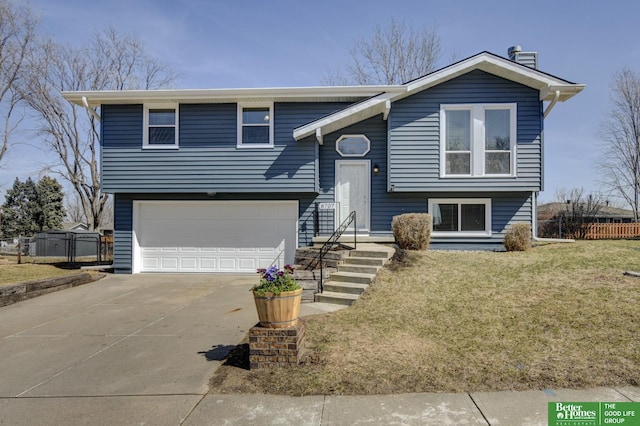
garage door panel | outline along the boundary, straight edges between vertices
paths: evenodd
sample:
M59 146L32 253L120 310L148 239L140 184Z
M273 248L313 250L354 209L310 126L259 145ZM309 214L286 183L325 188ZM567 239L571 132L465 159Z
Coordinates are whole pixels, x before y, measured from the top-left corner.
M160 261L160 268L163 270L177 270L178 264L178 258L174 257L163 257L159 259Z
M139 249L137 271L170 272L254 272L259 267L269 267L275 260L277 264L292 263L296 246L297 203L287 202L138 202L136 232Z
M232 272L237 270L237 259L233 258L220 258L220 270L223 271L230 271Z
M207 258L203 257L201 258L200 259L201 265L201 269L214 271L218 269L217 263L215 258Z
M258 268L257 264L256 259L251 259L242 258L238 259L238 269L243 270L250 270L254 271Z
M160 260L159 258L143 257L142 262L142 266L143 270L156 270L160 269Z
M194 270L194 271L198 269L198 258L194 257L182 257L180 260L180 268L183 270L190 270L188 269Z

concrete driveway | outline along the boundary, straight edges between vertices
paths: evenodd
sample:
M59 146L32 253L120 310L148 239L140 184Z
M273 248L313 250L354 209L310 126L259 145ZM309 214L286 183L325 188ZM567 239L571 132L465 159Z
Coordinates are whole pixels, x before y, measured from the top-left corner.
M178 424L185 419L206 393L208 380L224 355L245 336L249 328L258 321L249 287L258 280L256 276L190 275L162 275L111 275L97 282L39 297L31 300L0 308L0 424L142 424Z

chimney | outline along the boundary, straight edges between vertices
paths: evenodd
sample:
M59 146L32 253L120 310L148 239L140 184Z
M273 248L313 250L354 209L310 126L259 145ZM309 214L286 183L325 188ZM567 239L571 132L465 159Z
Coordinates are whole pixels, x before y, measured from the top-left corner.
M537 52L522 52L521 46L517 45L508 48L508 53L509 59L517 63L536 69L538 68L538 56Z

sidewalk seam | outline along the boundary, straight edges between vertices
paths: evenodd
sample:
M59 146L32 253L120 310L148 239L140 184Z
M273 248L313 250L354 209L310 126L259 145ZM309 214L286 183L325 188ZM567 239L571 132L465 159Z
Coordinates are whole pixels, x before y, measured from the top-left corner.
M472 396L471 393L467 393L467 394L480 413L484 419L488 426L491 426L491 424L479 406Z
M633 399L632 399L628 396L616 388L611 388L611 389L619 394L631 402L633 402Z
M324 425L323 424L325 407L327 398L327 395L323 395L322 407L320 419L320 426Z
M208 394L207 392L207 394L203 394L201 397L192 408L180 421L179 425L182 425L195 410L203 400Z

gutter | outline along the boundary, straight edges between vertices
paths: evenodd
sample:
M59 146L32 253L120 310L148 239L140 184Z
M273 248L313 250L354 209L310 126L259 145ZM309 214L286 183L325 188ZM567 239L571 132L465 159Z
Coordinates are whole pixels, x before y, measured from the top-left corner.
M97 113L89 104L86 96L82 96L81 101L82 99L82 103L85 108L94 118L100 122L101 121L101 117Z
M575 239L570 239L548 238L542 238L537 236L538 225L537 212L537 192L532 192L532 211L533 215L532 226L532 240L536 242L561 243L576 243Z
M554 98L552 99L550 103L547 107L544 112L543 117L546 118L549 114L558 101L560 96L560 91L556 90L554 94Z

